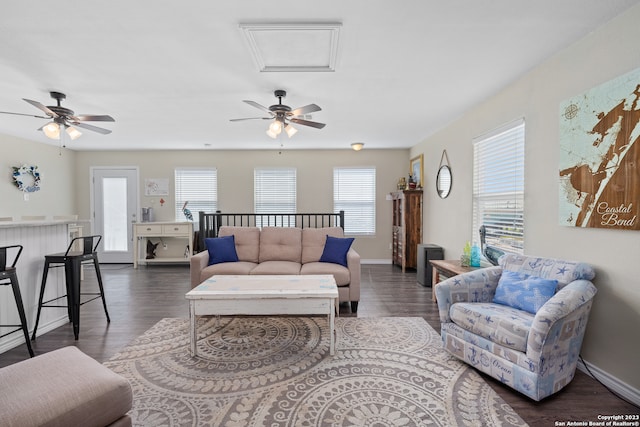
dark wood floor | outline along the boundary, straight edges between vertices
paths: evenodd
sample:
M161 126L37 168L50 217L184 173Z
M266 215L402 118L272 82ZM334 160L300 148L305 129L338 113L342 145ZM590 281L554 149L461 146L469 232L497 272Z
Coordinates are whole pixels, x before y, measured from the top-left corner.
M111 323L107 324L102 306L98 300L81 307L80 339L74 342L71 325L65 325L37 338L33 345L36 355L69 345L74 345L100 362L108 360L112 355L161 319L167 317L188 317L188 304L183 295L190 289L188 266L155 266L133 269L131 265L101 265ZM578 370L574 380L563 391L540 402L534 402L487 376L482 374L491 387L532 426L556 426L555 421L597 421L597 415L638 414L640 410L614 396L595 380ZM436 304L432 302L431 288L424 287L417 283L415 271L402 272L398 267L387 265L362 265L361 299L357 317L422 317L435 329L439 331L440 324ZM0 367L29 358L25 344L0 355ZM96 287L95 274L90 270L86 270L83 291ZM340 316L353 316L347 303L340 306Z

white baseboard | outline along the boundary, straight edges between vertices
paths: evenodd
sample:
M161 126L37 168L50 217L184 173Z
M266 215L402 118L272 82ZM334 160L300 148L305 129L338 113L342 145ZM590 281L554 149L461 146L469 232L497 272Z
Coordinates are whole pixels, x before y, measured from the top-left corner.
M0 345L0 354L19 346L25 344L24 340L24 336L22 332L15 332L10 339L7 340ZM36 336L39 336L46 333L51 331L61 326L69 323L68 317L65 315L46 324L42 324L38 326L38 332ZM33 331L29 329L29 337L31 337Z
M390 259L362 259L360 264L368 264L385 265L389 265L392 263Z
M602 383L612 391L638 406L640 406L640 390L637 389L625 383L619 379L602 370L596 366L586 362L586 367L581 360L578 363L578 369L586 374ZM587 367L591 372L587 371Z

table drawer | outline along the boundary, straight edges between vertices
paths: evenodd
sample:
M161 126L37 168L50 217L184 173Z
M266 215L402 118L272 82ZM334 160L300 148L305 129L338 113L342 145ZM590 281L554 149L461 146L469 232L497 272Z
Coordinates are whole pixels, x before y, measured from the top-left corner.
M136 225L137 234L141 236L149 235L150 236L157 236L162 234L162 225L146 224L142 225Z
M163 234L168 236L171 235L183 235L188 234L189 230L189 225L187 224L172 224L170 225L164 225L162 226Z

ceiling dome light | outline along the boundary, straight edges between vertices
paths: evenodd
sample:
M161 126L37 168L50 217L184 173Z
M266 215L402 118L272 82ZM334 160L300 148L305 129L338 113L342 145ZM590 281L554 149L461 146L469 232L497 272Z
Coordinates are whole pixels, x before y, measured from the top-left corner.
M351 144L351 148L355 151L360 151L364 147L364 143L360 142L355 142Z
M60 128L58 124L54 122L50 122L42 128L45 134L48 138L57 140L60 139Z

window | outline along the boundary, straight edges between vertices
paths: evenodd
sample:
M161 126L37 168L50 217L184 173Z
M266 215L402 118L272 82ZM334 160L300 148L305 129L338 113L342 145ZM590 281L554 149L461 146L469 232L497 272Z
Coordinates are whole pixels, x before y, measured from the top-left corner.
M200 169L192 168L181 168L175 170L175 215L176 221L184 221L187 219L183 212L183 205L188 202L187 208L192 212L194 222L198 225L198 212L203 211L209 213L214 213L217 209L217 170L214 168L204 168Z
M255 213L262 214L267 214L272 213L276 214L291 213L296 213L296 168L256 168L254 171L254 207ZM288 225L283 223L279 218L276 223L271 225L282 226ZM262 225L260 218L256 218L256 226L261 227Z
M523 118L473 140L474 162L473 189L473 241L480 243L479 230L483 224L486 228L486 244L514 253L523 253L524 247L524 152L525 124Z
M334 168L334 212L336 213L342 210L345 212L345 234L354 235L375 235L376 181L376 171L374 167L355 167L351 168Z

